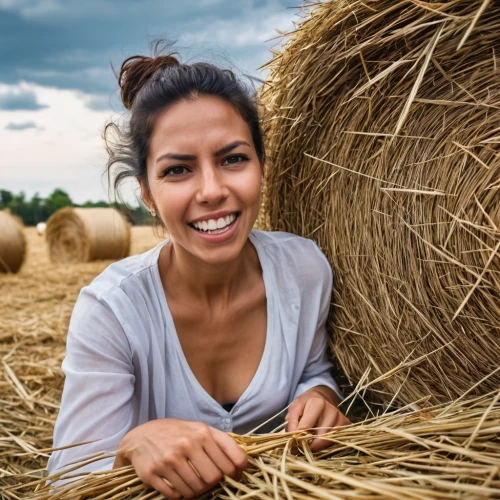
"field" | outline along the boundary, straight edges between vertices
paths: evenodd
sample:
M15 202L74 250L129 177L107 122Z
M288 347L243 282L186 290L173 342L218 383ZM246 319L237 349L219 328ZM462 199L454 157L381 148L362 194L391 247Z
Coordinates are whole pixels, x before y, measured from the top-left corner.
M63 374L60 367L64 354L67 328L74 304L81 288L86 285L112 262L102 261L82 264L58 265L50 262L44 239L38 235L34 228L26 228L27 254L23 267L17 275L0 275L0 442L0 486L3 476L44 467L48 456L43 452L30 457L32 451L52 447L52 427L56 416L63 383ZM132 255L148 250L161 241L149 227L133 227L132 232Z
M308 434L271 434L263 436L234 436L249 456L249 467L239 482L227 479L202 498L299 498L303 499L322 498L426 498L440 500L444 498L500 498L500 394L498 390L483 397L458 400L449 404L428 408L408 407L329 432L330 447L317 455L312 455L307 444ZM18 275L0 275L0 499L17 500L23 498L46 500L53 497L42 479L52 441L52 433L64 380L60 366L64 356L67 327L79 290L109 265L109 261L60 266L50 262L43 239L33 229L27 228L28 253L24 266ZM62 500L78 498L161 499L159 495L144 486L129 467L83 479L58 497ZM143 252L161 241L149 227L132 228L132 254ZM350 416L351 398L345 406ZM36 494L34 480L40 483Z

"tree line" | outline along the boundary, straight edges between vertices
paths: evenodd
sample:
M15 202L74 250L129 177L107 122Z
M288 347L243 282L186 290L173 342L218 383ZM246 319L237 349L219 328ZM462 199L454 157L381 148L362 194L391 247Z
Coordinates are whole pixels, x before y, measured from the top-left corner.
M104 201L93 202L89 201L80 205L74 203L68 193L61 189L57 188L49 195L45 198L40 197L37 192L29 201L24 192L15 194L7 190L0 189L0 210L6 209L21 218L26 226L33 226L40 222L46 222L51 215L58 210L65 207L114 207L124 214L131 223L137 225L153 225L153 219L143 205L136 207L129 207L123 204L115 202L110 204Z

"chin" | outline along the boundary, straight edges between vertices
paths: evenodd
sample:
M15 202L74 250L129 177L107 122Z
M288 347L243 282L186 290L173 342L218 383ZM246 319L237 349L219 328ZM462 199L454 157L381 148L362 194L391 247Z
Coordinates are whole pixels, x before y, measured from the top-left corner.
M238 238L224 245L200 248L192 249L194 250L193 254L199 259L208 264L216 265L228 263L234 261L239 257L245 246L247 239L246 237L244 242Z

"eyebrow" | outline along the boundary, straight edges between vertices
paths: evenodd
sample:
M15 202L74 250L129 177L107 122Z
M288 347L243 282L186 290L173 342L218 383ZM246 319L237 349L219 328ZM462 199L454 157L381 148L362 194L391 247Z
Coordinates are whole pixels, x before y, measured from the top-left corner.
M162 155L157 158L156 163L157 163L165 159L171 159L185 161L197 160L195 155L182 154L174 153L167 153ZM247 142L242 140L238 140L233 142L226 146L214 152L214 157L217 157L227 153L232 150L241 145L245 145L251 147Z

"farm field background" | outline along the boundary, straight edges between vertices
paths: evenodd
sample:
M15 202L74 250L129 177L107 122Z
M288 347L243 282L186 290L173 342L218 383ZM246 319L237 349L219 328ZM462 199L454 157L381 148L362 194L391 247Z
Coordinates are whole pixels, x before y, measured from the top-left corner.
M59 405L64 379L60 366L64 357L67 329L73 308L81 288L88 284L113 261L100 261L87 263L58 265L50 261L44 238L39 236L34 228L24 228L27 244L27 255L23 266L18 274L0 275L0 442L0 486L7 481L9 474L44 469L49 454L35 452L52 446L52 432ZM149 226L131 228L131 255L146 251L161 241Z

